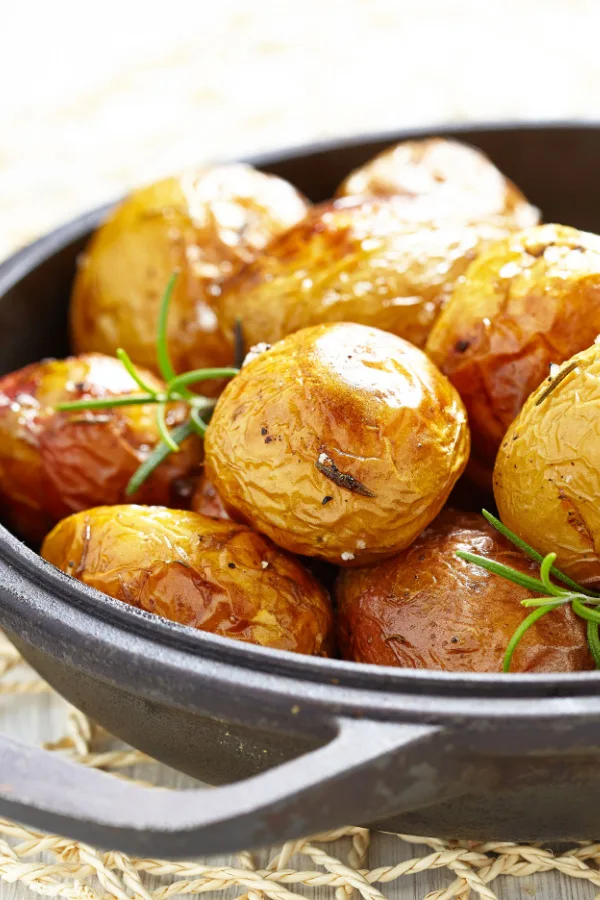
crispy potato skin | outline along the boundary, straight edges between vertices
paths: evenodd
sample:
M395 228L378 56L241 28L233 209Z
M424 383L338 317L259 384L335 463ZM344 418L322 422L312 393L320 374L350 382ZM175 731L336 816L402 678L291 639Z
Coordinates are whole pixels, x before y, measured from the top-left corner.
M73 512L98 505L123 502L128 480L159 439L155 418L155 407L147 405L81 412L56 412L54 407L63 402L140 392L118 360L98 354L87 354L82 356L33 364L0 379L0 508L4 523L11 525L20 536L32 542L40 541L59 519ZM189 504L186 494L202 457L201 442L189 438L178 454L170 455L135 495L137 500L176 506ZM173 405L168 415L169 424L176 425L184 420L184 407ZM144 378L157 388L162 384L152 374L143 372Z
M447 217L468 221L477 220L502 222L511 228L521 229L537 224L540 213L481 151L462 143L441 138L401 142L383 152L349 175L339 187L338 196L360 196L374 198L396 197L402 202L406 218L426 220Z
M425 351L457 388L467 408L473 443L472 461L468 472L481 484L489 487L496 454L507 429L519 412L530 393L547 377L551 363L560 363L592 343L600 331L600 237L563 226L542 225L498 242L471 264L433 328Z
M255 357L226 388L216 406L205 440L205 470L231 515L254 526L287 550L342 565L358 565L387 557L411 543L440 510L465 465L470 448L464 408L457 393L420 350L392 335L357 324L320 325L297 332Z
M136 363L156 371L156 339L159 304L170 275L176 267L181 271L172 298L169 319L169 345L175 368L180 371L208 366L229 365L232 361L231 348L222 336L213 307L219 283L242 263L247 262L277 234L304 217L307 203L288 182L259 172L248 166L235 164L191 172L178 178L169 178L133 192L95 233L82 259L74 287L71 308L71 328L73 344L77 352L96 351L113 355L118 346L126 349Z
M502 521L541 553L557 552L557 566L579 582L600 582L600 386L600 345L593 345L563 365L561 372L574 362L578 367L569 374L543 399L544 392L551 386L553 377L548 378L530 397L508 431L499 451L494 472L494 493Z
M229 520L230 518L216 489L203 472L198 480L192 497L191 506L192 510L205 516L220 519Z
M477 254L491 243L507 234L506 228L484 223L407 223L394 202L352 203L339 201L314 207L301 222L274 240L267 249L225 282L217 308L218 317L231 343L236 319L241 320L247 347L262 341L272 343L302 328L321 323L347 321L373 326L398 335L422 348L439 312L449 298L453 285Z
M241 641L312 655L328 655L332 645L333 617L328 594L300 564L263 537L243 526L219 521L193 513L162 508L126 505L89 509L61 521L46 538L41 555L64 572L116 599L179 623Z
M409 548L375 567L342 571L336 589L338 608L338 639L345 659L382 665L435 669L456 672L500 672L509 639L528 613L519 602L533 595L525 589L456 557L456 551L461 550L479 554L532 575L536 573L536 566L498 534L480 515L446 509L430 527L423 532ZM568 672L595 668L587 646L585 624L568 606L549 613L528 631L514 653L511 672Z

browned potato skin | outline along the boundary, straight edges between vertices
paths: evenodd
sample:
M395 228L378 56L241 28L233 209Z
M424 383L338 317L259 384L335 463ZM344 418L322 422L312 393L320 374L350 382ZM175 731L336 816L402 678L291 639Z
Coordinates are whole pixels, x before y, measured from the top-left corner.
M205 439L205 471L232 516L248 523L291 552L317 557L339 565L359 565L384 558L407 546L438 513L466 463L470 446L464 408L456 391L421 351L394 335L356 324L333 324L304 329L257 355L226 388L215 408Z
M494 473L494 493L500 514L504 523L541 553L557 552L557 565L578 582L600 588L600 510L598 502L600 495L600 346L596 344L575 356L563 365L561 373L573 363L578 367L556 384L551 393L544 397L555 376L548 378L530 397L508 431L499 451Z
M536 566L504 539L478 514L446 510L416 540L409 548L375 567L341 572L336 589L338 608L338 638L344 658L354 661L400 667L437 669L453 672L500 672L509 639L528 613L519 602L534 595L525 589L456 557L457 550L469 551L510 566L530 575L536 575ZM568 606L553 611L537 622L526 634L513 655L511 672L569 672L595 668L587 646L585 624Z
M302 565L263 537L243 526L219 521L193 513L154 507L124 505L96 508L73 515L59 523L43 543L42 554L46 560L82 582L128 604L185 625L241 641L312 655L328 655L332 645L333 614L327 593Z
M85 355L33 364L0 379L0 509L3 522L10 525L20 536L32 542L39 542L58 520L73 512L98 505L123 502L128 481L159 439L154 406L145 405L81 412L55 412L60 403L140 392L118 360L97 354ZM186 494L202 458L202 443L194 438L185 442L180 452L169 456L155 471L135 495L135 500L176 506L189 504ZM185 410L180 406L171 406L167 422L176 426L184 420ZM159 390L163 384L149 372L142 372L145 380Z
M542 225L510 237L492 246L471 264L430 334L425 351L457 388L467 408L473 443L469 473L481 484L489 487L496 454L507 429L519 412L530 393L547 377L551 363L559 364L592 343L600 331L600 237L560 225Z
M156 337L160 299L173 270L180 269L170 308L168 330L170 350L176 371L232 364L232 350L221 333L213 307L220 282L242 263L248 262L277 234L297 222L306 213L307 203L289 183L239 164L193 171L178 178L169 178L133 192L97 231L84 254L75 282L71 310L72 337L75 350L114 354L118 346L126 349L136 363L156 371Z
M262 341L272 343L302 328L328 322L348 321L373 326L400 336L422 348L437 316L449 298L453 285L477 254L491 243L507 234L506 228L484 223L407 223L394 202L363 203L339 201L314 207L301 222L274 240L262 254L235 274L224 284L218 307L218 317L231 343L237 318L241 320L247 347Z
M450 217L467 221L495 221L520 230L538 223L539 211L529 204L518 188L501 173L485 154L474 148L456 141L438 138L401 142L386 150L349 175L339 187L338 196L360 196L372 198L396 197L402 204L406 217L414 221Z
M203 515L214 518L228 520L230 518L216 489L203 472L197 483L192 497L191 506L192 510Z

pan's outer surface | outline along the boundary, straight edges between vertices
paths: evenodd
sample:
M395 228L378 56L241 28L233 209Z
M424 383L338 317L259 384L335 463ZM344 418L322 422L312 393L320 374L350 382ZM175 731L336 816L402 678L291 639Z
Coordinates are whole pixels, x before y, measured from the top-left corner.
M396 830L463 838L509 840L596 839L600 830L600 676L594 672L560 676L454 676L446 673L380 668L304 657L240 644L182 627L137 611L88 589L49 566L0 526L0 624L34 667L71 702L123 739L181 770L222 786L212 791L151 791L115 780L3 738L0 743L0 813L75 837L140 854L183 856L256 846L352 822L373 823ZM592 124L423 130L457 136L484 149L544 212L544 219L600 231L600 180L594 176L600 154L600 128ZM91 213L49 235L0 266L0 373L46 356L65 354L67 302L77 256L107 208ZM415 132L358 139L254 161L262 168L288 178L315 201L328 196L348 171L394 141L415 136Z

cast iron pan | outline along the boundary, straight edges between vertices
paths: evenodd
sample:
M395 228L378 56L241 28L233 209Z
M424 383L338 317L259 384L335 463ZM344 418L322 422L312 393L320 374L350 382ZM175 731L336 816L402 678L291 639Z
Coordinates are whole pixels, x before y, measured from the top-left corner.
M0 813L41 828L141 855L189 856L262 845L349 823L369 823L399 831L479 839L520 840L595 839L600 832L600 676L593 672L570 675L465 675L374 667L306 657L250 646L175 625L107 598L58 572L0 526L0 624L26 658L65 697L116 735L167 763L220 787L181 792L146 789L76 765L45 751L0 738ZM600 128L589 124L434 130L430 133L453 134L484 149L544 212L544 218L600 232ZM77 255L107 208L83 216L32 245L0 267L0 373L46 356L66 354L66 309ZM364 138L305 149L254 161L261 167L289 179L315 201L327 197L347 172L392 142L414 136L414 132Z

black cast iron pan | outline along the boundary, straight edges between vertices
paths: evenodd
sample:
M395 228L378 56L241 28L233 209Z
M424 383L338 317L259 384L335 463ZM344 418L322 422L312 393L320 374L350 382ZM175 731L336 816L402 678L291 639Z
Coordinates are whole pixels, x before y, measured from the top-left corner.
M188 856L262 845L349 823L370 823L398 831L480 839L519 840L595 839L600 832L600 675L592 672L560 676L490 675L462 676L436 672L381 668L299 656L238 643L172 624L107 598L58 572L0 526L0 624L29 662L66 698L122 739L179 769L221 787L181 792L145 789L75 765L45 751L0 738L0 813L42 828L137 854ZM455 135L484 149L544 212L544 218L600 232L600 179L595 177L600 151L600 128L589 124L432 130ZM99 209L50 234L0 266L0 373L44 357L67 353L66 309L77 255L107 210ZM325 198L348 171L394 141L414 136L413 131L320 146L253 161L263 168L289 179L314 200Z

